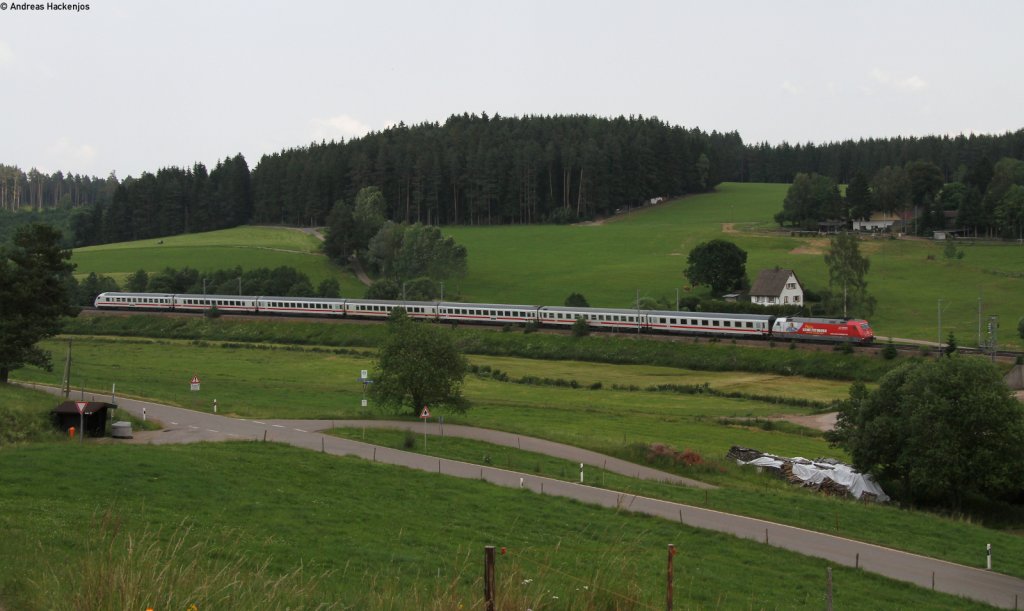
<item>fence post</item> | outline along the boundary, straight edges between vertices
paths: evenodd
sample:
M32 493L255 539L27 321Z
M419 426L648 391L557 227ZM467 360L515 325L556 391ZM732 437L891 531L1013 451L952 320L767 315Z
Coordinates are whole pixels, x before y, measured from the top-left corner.
M494 546L489 545L485 546L484 563L484 587L485 607L486 611L495 611L495 582L494 559Z
M673 601L674 591L673 580L674 572L673 559L676 553L675 547L672 543L668 545L667 564L667 588L666 607L667 611L672 611L673 607Z
M827 567L826 586L826 611L832 611L833 607L832 603L833 599L832 584L832 571L831 567Z

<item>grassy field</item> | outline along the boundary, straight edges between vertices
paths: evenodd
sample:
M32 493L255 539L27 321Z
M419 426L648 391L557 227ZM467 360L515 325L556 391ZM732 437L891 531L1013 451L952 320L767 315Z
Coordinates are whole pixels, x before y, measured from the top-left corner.
M365 288L352 274L330 263L319 251L319 242L315 237L291 228L246 226L227 230L81 248L74 251L73 262L77 264L76 275L82 277L91 272L108 275L121 282L128 275L142 268L152 275L168 267L178 268L191 267L204 272L241 266L244 270L266 267L291 266L308 275L314 287L326 278L338 279L344 296L362 296Z
M785 427L764 427L746 421L786 413L808 413L801 409L756 401L658 392L610 390L612 386L669 376L669 368L630 366L619 367L496 357L473 357L475 363L525 375L578 374L602 381L602 389L518 385L479 376L468 377L465 392L474 405L465 416L434 409L448 423L462 423L547 438L635 460L633 445L659 443L698 451L708 463L706 468L681 469L680 473L722 486L706 498L702 492L623 481L613 482L630 492L652 493L681 501L830 532L840 523L843 535L963 562L972 562L976 544L995 541L1021 564L1010 562L1001 569L1024 575L1024 540L1017 536L927 514L826 499L729 464L723 457L731 445L752 447L782 455L846 457L819 437ZM267 349L174 341L116 341L99 338L75 338L75 385L103 390L116 380L119 393L149 397L209 412L216 397L221 413L261 418L313 418L392 417L391 412L360 408L361 387L356 378L360 369L372 369L374 359L369 351L346 353L289 348ZM536 457L517 459L509 449L471 447L455 457L477 462L487 454L497 466L514 462L535 472ZM19 369L19 377L55 384L58 374ZM187 382L194 373L203 379L201 392L190 392ZM842 394L840 386L818 388L819 397ZM540 469L546 474L557 474L559 467L545 461ZM447 450L449 443L432 444L431 451ZM726 373L711 383L730 384ZM749 383L751 374L738 374L738 379ZM702 375L680 370L680 376ZM723 417L740 421L735 424L722 421ZM102 379L112 373L117 380Z
M688 283L682 275L687 253L700 242L717 238L732 240L748 252L747 270L752 279L759 270L778 266L794 269L806 287L819 292L827 288L827 270L823 257L828 240L815 237L791 237L777 229L771 217L780 210L788 185L725 183L714 193L689 197L612 219L601 225L567 226L463 227L445 230L469 250L470 274L458 286L465 300L560 304L571 291L582 292L594 306L629 307L639 290L642 297L674 299L677 287L685 297ZM937 300L943 299L943 342L951 330L963 345L976 344L978 296L983 298L983 316L1000 315L999 343L1020 348L1023 344L1015 332L1017 322L1024 313L1024 245L966 245L964 260L944 260L941 245L928 240L906 239L899 240L877 239L862 243L862 251L872 261L867 284L879 303L871 319L877 335L937 340Z
M771 217L780 210L788 185L724 183L714 193L696 195L609 219L601 225L549 226L449 227L444 230L469 249L469 272L466 278L446 284L448 297L471 301L560 305L570 292L582 292L595 307L630 307L638 290L643 297L674 299L678 288L682 297L691 294L682 273L688 252L701 242L716 238L731 239L748 252L747 274L753 278L759 270L779 266L794 269L806 287L819 292L827 288L827 271L823 257L828 240L816 237L793 237L777 228ZM983 303L983 316L1000 316L999 343L1019 350L1024 345L1016 333L1016 323L1024 314L1024 246L1012 244L967 244L963 260L945 260L940 243L918 239L872 239L861 244L872 265L866 280L879 305L871 319L877 335L936 341L938 335L938 299L942 300L943 341L953 331L962 346L977 344L979 296ZM208 270L239 265L246 269L290 264L308 274L315 284L327 277L339 278L346 296L361 296L365 289L351 274L332 265L316 253L316 238L289 228L243 227L229 230L144 241L84 248L74 252L79 274L106 273L119 279L141 267L152 273L169 266Z
M723 456L734 443L783 454L818 455L830 452L821 438L718 424L718 418L755 418L787 413L805 413L809 410L756 401L660 392L612 390L612 385L629 385L641 378L665 380L669 368L632 366L620 372L613 366L597 367L588 373L588 365L498 357L474 357L473 361L528 375L548 375L553 365L568 375L578 373L602 382L602 390L517 384L469 375L464 392L475 407L465 416L446 414L448 421L521 432L593 448L619 447L624 440L687 446L709 455ZM361 349L341 354L284 347L261 349L236 343L223 348L215 344L160 340L122 340L78 337L73 340L73 387L108 391L116 382L118 394L154 398L193 409L211 411L214 397L222 414L262 418L349 418L392 414L361 409L362 386L357 380L361 369L373 370L374 353ZM841 383L810 381L805 392L819 398L841 398L846 391ZM28 368L16 372L18 379L59 385L61 373ZM66 345L56 340L42 344L56 354L62 354ZM194 374L202 379L201 392L191 392L188 383ZM707 378L727 387L733 383L726 374ZM680 379L701 379L702 373L679 371ZM752 383L753 374L738 374L735 383ZM784 392L771 375L760 377ZM795 385L803 383L801 378L790 378Z
M194 603L198 609L317 608L318 603L344 609L479 609L481 605L481 548L488 544L506 547L509 553L497 559L500 608L567 609L647 609L663 604L666 543L674 543L681 552L675 560L675 603L682 608L822 608L826 562L657 519L635 516L482 483L307 452L273 444L235 443L148 447L61 443L0 450L0 527L6 535L0 539L0 600L10 609L185 608ZM852 569L833 567L835 605L847 609L983 607ZM70 474L68 464L92 465L81 474Z

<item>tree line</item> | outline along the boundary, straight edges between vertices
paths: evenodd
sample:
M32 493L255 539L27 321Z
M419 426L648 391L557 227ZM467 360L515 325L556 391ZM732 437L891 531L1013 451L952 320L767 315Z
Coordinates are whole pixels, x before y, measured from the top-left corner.
M715 149L730 138L739 142L738 135L709 134L672 125L654 118L637 117L608 119L586 116L489 117L486 113L454 115L443 124L400 125L347 142L316 143L263 157L252 174L255 197L254 222L321 225L338 199L352 200L360 188L379 186L387 204L384 216L391 221L432 225L560 222L611 214L617 209L639 205L655 196L672 196L709 190L724 178Z
M105 179L0 165L0 226L11 222L5 211L66 211L67 246L77 246L212 230L250 223L323 226L337 200L351 201L363 187L378 186L385 200L385 219L400 223L449 224L554 223L605 216L661 197L708 191L721 181L793 183L799 174L826 176L840 184L853 183L857 176L874 177L887 168L905 168L912 163L932 164L942 182L978 186L976 169L1004 158L1024 159L1024 129L999 135L940 136L852 140L823 144L745 144L738 132L707 132L671 125L651 116L606 118L578 115L505 117L462 113L440 123L402 124L347 141L320 142L263 156L252 171L241 154L223 159L211 171L199 162L190 167L169 167L120 180L112 173ZM979 221L968 212L969 225L984 234L1006 224L990 215Z
M119 182L113 172L105 179L57 171L49 175L33 168L26 173L18 167L0 164L0 211L8 211L31 210L37 212L56 209L66 210L108 201Z
M871 138L819 144L792 144L785 142L774 146L767 143L746 145L737 153L733 151L732 158L738 161L724 180L742 182L792 183L798 173L827 175L840 184L849 184L858 172L871 177L886 166L903 166L914 161L926 161L938 166L943 182L960 181L969 170L984 159L997 160L1004 158L1024 159L1024 128L1002 134L977 134L950 136Z
M839 221L848 226L851 221L869 218L875 212L892 214L901 213L906 222L903 232L927 234L934 230L957 228L972 236L1019 238L1024 232L1024 160L1005 157L994 163L986 156L959 172L952 183L946 180L940 167L928 160L914 160L902 166L884 166L869 179L862 171L855 173L843 196L835 179L826 175L797 173L783 203L783 208L774 218L780 224L815 230L822 221Z

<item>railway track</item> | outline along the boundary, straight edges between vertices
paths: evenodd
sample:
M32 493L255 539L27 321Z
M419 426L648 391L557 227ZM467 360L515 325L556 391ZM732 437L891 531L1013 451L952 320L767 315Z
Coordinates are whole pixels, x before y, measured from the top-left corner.
M770 341L746 339L725 339L712 337L667 335L654 333L610 332L600 332L601 336L685 343L726 343L734 345L763 348L790 349L790 341ZM378 325L386 321L345 318L324 318L309 316L290 316L251 314L222 314L223 319L240 320L290 322L312 322L324 324ZM195 318L202 315L190 312L156 312L105 310L85 306L80 315L86 317L103 316L126 317L143 315L170 318ZM831 352L842 348L835 344L818 344L811 342L793 342L794 349L815 352ZM914 352L920 353L923 348L931 348L932 353L938 349L934 343L894 343L900 353L908 354ZM879 354L885 346L885 342L877 342L870 346L850 345L855 353L869 355ZM996 360L1003 362L1013 362L1020 353L999 350L996 354ZM541 327L535 332L545 334L570 335L572 331L565 329L554 329ZM474 325L462 323L473 328L494 331L501 331L503 327L491 325ZM959 348L960 352L968 354L978 354L979 350L971 348Z

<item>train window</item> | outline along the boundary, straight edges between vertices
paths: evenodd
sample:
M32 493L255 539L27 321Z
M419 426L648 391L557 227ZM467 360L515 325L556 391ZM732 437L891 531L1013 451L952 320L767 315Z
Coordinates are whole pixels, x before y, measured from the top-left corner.
M731 327L731 322L729 321L724 321L722 324L726 327Z
M748 321L747 323L746 321L746 328L752 328L754 327L753 323Z

